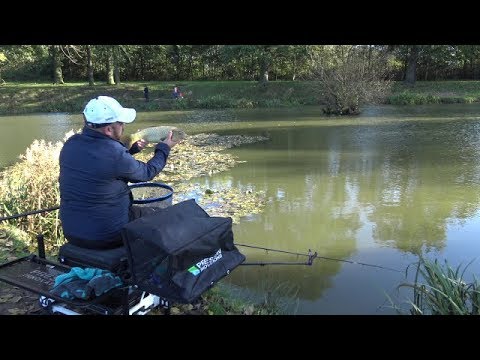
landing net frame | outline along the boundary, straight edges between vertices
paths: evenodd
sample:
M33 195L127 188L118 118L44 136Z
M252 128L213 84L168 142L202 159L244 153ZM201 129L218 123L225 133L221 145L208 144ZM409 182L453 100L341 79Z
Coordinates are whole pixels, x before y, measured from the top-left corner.
M150 204L160 202L171 203L173 194L173 188L166 184L159 182L142 182L140 183L129 184L129 187L132 193L133 197L133 204L141 204L139 205Z

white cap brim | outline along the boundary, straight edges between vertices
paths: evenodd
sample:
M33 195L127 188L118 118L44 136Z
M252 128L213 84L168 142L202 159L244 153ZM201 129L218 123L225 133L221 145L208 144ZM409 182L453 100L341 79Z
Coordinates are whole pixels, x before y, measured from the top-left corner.
M129 123L133 122L136 116L136 110L131 108L123 108L120 116L118 116L117 120L118 122Z

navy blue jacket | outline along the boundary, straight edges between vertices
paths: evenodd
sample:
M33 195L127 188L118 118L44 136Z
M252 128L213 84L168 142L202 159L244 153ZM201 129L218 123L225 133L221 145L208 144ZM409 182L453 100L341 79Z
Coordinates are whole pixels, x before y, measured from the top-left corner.
M129 221L129 209L132 201L131 193L126 182L140 182L152 180L165 166L170 150L168 145L161 142L156 145L154 156L146 163L136 160L128 151L122 143L89 128L84 127L81 134L75 134L66 141L60 153L60 172L59 181L61 202L60 203L60 217L65 236L69 236L92 241L107 241L119 236L121 228Z

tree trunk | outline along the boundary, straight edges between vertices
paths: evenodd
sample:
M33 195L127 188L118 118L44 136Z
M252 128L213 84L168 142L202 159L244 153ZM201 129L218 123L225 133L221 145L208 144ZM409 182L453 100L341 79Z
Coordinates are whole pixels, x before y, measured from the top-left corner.
M145 49L143 46L141 49L139 60L139 70L140 78L141 80L145 80L146 68L146 62Z
M111 51L109 51L107 57L106 72L107 70L107 84L109 85L113 85L115 84L114 77L113 60Z
M418 45L412 45L410 49L409 56L408 56L406 73L405 80L405 84L410 86L414 86L416 81L416 69L418 58L419 50Z
M52 45L51 48L52 59L53 71L53 84L64 84L62 69L62 60L61 51L59 47L59 45Z
M294 53L294 56L292 70L292 81L295 81L297 69L297 60L296 53Z
M93 86L95 85L94 80L93 66L92 57L92 52L91 47L90 45L86 45L87 59L87 66L88 80L89 86Z
M179 81L181 72L180 55L180 49L178 45L173 45L173 53L172 60L175 70L175 80Z
M113 70L114 68L114 81L115 85L119 85L120 83L120 71L118 63L118 48L112 46Z
M373 47L372 45L368 45L367 62L367 68L370 69L372 60L372 55Z
M470 58L470 68L471 76L472 80L476 80L477 79L476 62L475 57L472 55Z
M263 59L261 63L260 74L260 82L262 85L266 85L267 84L269 80L268 65L266 59Z
M264 70L263 73L261 82L265 84L268 83L269 79L268 70Z
M263 85L267 85L267 84L269 80L269 70L271 62L270 55L271 57L270 50L270 46L261 46L260 49L260 84Z
M120 72L119 67L115 65L114 68L114 79L115 85L119 85L121 81L120 78Z

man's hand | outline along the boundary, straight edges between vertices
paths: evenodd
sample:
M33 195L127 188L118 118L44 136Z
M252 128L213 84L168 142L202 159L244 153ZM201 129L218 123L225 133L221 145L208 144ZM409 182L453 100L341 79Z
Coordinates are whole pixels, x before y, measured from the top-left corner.
M133 155L141 151L145 147L148 142L143 139L140 139L132 144L131 148L129 149L129 153Z
M176 141L172 140L173 133L174 132L170 131L167 137L163 142L167 144L170 148L172 148L178 143L182 141Z

